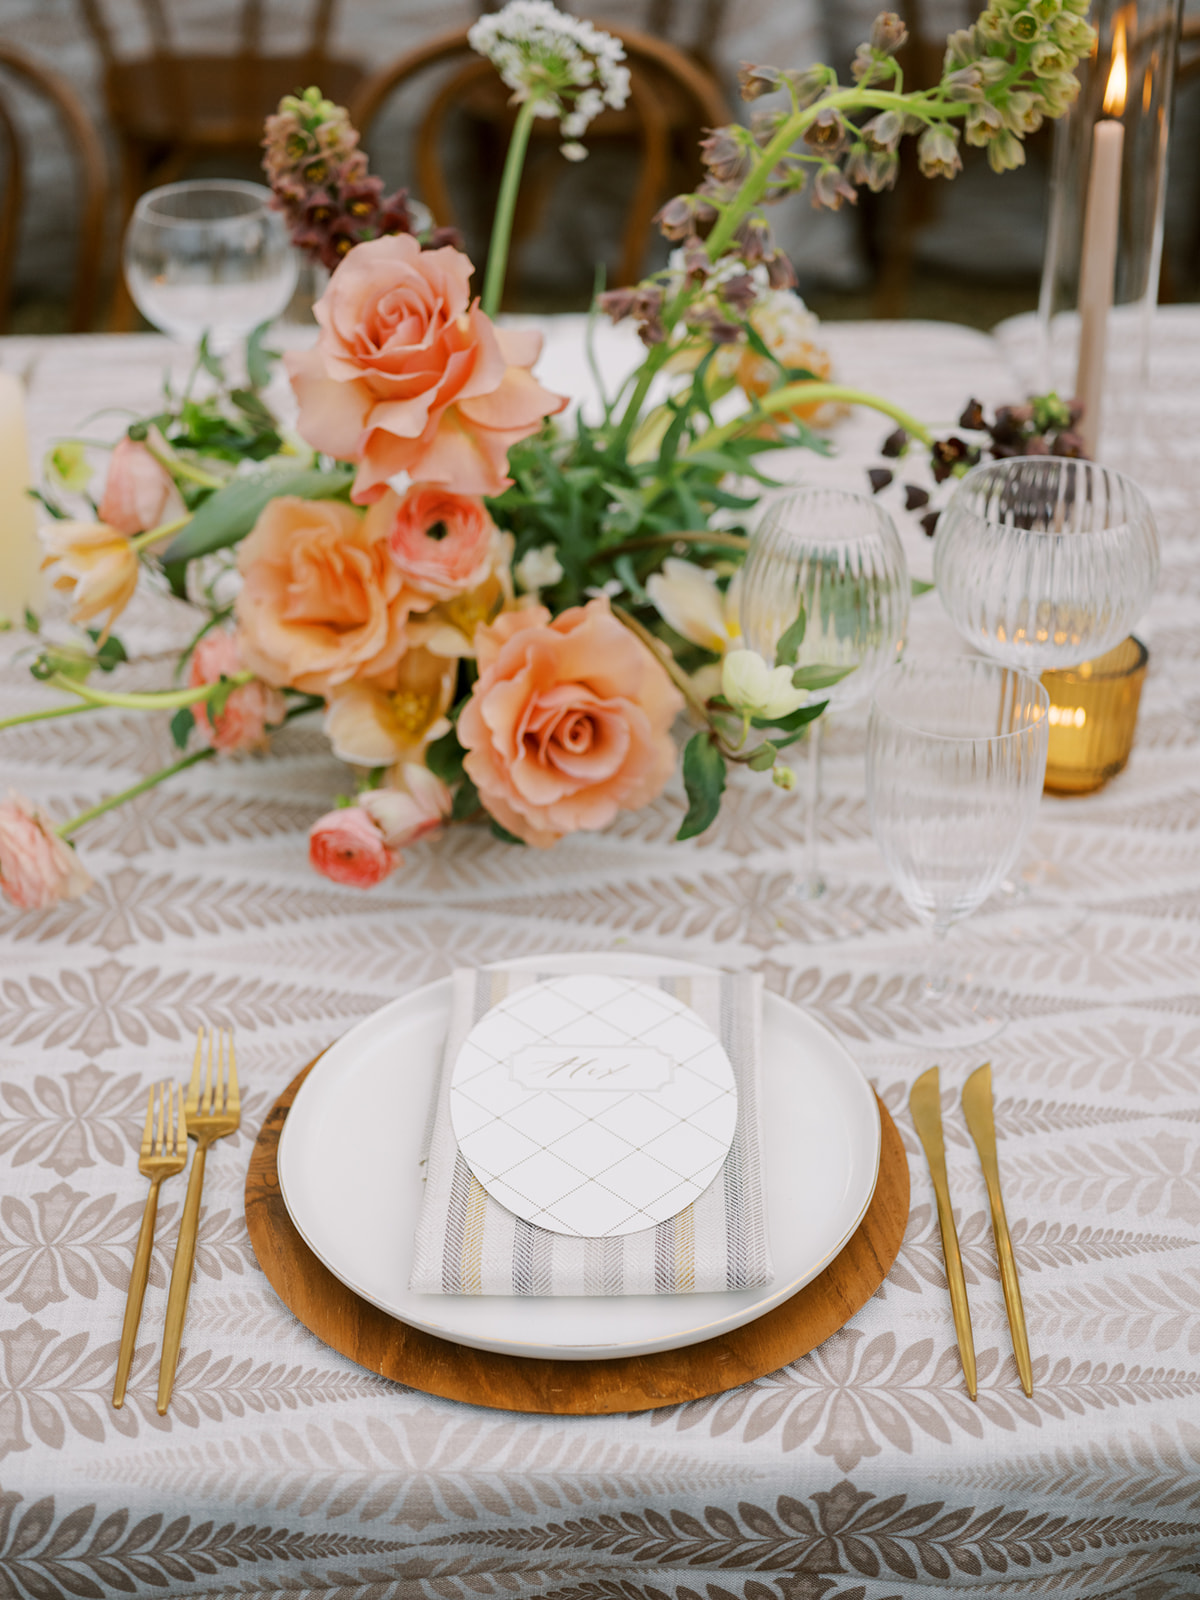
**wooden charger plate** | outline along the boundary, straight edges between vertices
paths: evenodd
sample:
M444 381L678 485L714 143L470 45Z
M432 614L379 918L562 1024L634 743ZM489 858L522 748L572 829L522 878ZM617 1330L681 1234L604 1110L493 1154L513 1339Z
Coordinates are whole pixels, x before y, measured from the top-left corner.
M909 1174L904 1147L888 1110L879 1102L882 1130L880 1168L875 1192L862 1223L832 1265L793 1296L747 1325L684 1348L642 1355L591 1360L558 1360L513 1356L466 1347L409 1326L356 1295L319 1261L297 1233L284 1204L277 1174L277 1147L289 1110L314 1061L299 1073L275 1102L254 1143L245 1189L245 1210L250 1239L259 1264L282 1302L324 1343L369 1370L431 1395L517 1412L588 1415L630 1412L678 1404L731 1388L777 1370L810 1351L845 1324L877 1290L894 1262L908 1222L910 1197Z

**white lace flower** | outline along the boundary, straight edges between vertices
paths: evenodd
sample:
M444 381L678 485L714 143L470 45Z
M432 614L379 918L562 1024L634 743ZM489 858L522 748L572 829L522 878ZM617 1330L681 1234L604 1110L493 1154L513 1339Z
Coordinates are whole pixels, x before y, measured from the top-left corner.
M563 577L563 568L558 560L552 543L528 551L514 567L514 575L517 584L524 592L536 594L540 589L553 586Z
M559 11L550 0L512 0L500 12L480 18L468 32L470 47L491 61L518 102L533 102L538 116L558 118L564 140L563 153L575 161L586 153L577 141L606 104L620 110L629 96L630 80L622 44L584 20Z

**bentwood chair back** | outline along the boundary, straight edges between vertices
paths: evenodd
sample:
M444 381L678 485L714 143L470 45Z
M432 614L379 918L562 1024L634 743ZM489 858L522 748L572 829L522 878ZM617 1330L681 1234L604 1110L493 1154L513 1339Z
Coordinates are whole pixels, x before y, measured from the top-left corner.
M609 283L636 282L653 235L652 218L659 205L672 194L690 186L700 177L696 147L701 131L732 119L716 80L681 50L648 34L604 22L604 28L623 42L631 75L631 95L624 110L606 109L589 127L585 142L625 145L636 151L636 179L625 214L619 257ZM510 93L489 62L471 52L465 28L444 34L407 53L366 81L351 102L351 115L368 148L370 125L392 95L434 68L463 63L439 84L416 131L415 188L442 226L457 226L458 210L450 196L443 153L450 112L464 116L481 136L476 142L477 171L496 179L499 171L487 172L488 157L501 161L515 113L509 103ZM557 150L562 140L555 122L539 120L534 126L521 203L514 223L511 279L520 273L520 249L545 209L551 189L568 165Z
M276 0L268 15L267 0L237 0L237 20L230 50L192 50L180 42L185 30L225 40L211 20L205 23L206 0L136 0L146 44L139 54L121 54L116 41L128 37L127 5L120 11L126 25L120 26L114 0L79 0L82 16L101 57L106 105L120 151L122 174L122 221L126 223L141 192L178 179L195 160L234 156L257 164L264 120L282 96L316 83L336 103L346 104L365 73L359 64L332 56L329 48L338 0ZM294 29L293 47L283 54L266 50L266 27L278 22ZM132 310L126 295L120 293L113 319L119 327L130 325Z
M90 329L97 302L109 181L101 137L85 106L70 86L59 74L0 38L0 216L0 333L7 328L20 227L25 197L25 151L19 116L11 87L18 82L53 108L71 151L78 176L79 215L74 282L69 311L69 330L76 333Z

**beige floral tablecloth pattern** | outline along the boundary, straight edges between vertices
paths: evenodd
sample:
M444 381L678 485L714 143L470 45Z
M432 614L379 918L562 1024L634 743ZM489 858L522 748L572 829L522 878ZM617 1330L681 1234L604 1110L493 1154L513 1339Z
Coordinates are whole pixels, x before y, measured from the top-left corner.
M939 1594L1162 1600L1200 1596L1200 336L1200 313L1180 309L1160 317L1145 476L1165 533L1163 583L1144 631L1153 651L1136 752L1127 773L1094 798L1043 802L1032 852L1049 859L1054 895L1087 915L1048 911L1031 940L1024 909L998 902L964 927L951 946L959 997L942 1011L923 997L926 944L887 881L869 833L863 796L861 716L833 725L822 831L832 889L826 906L787 905L780 894L803 849L802 802L760 783L734 786L715 830L693 846L668 845L681 811L677 792L611 830L540 854L465 832L412 852L404 871L365 897L312 876L303 834L341 782L317 726L288 729L270 759L206 765L91 827L82 840L97 888L81 905L0 917L0 1596L17 1600L152 1594L447 1600L483 1595L598 1600L892 1600ZM460 965L533 952L621 946L752 968L839 1033L895 1114L912 1159L913 1215L898 1265L871 1304L816 1353L746 1388L680 1408L608 1420L516 1417L434 1400L357 1369L318 1342L273 1297L249 1252L240 1199L250 1143L272 1098L318 1049L387 999ZM167 1186L129 1404L108 1405L126 1283L145 1190L135 1160L146 1084L186 1068L188 1033L201 1021L234 1026L247 1090L242 1132L212 1154L184 1354L170 1416L154 1412L155 1344L183 1185ZM840 371L949 422L972 389L991 401L1016 393L1001 346L964 330L908 324L834 329ZM169 751L165 725L117 712L3 732L3 778L63 815L159 766ZM992 1044L1002 1168L1026 1298L1037 1388L1027 1401L1015 1377L978 1167L955 1098L980 1053L960 1046L972 995L1009 1019ZM0 342L0 364L30 373L32 426L39 442L100 404L148 402L166 349L158 340ZM962 1389L929 1185L905 1111L908 1084L934 1061L943 1067L947 1135L980 1360L978 1405ZM855 477L884 428L847 423L837 463L786 462L790 475ZM10 637L0 700L10 713L40 700ZM914 607L913 646L953 650L934 595ZM161 650L179 625L167 601L143 611L138 642ZM138 660L127 680L160 682L162 662ZM921 534L908 532L915 571L929 569Z

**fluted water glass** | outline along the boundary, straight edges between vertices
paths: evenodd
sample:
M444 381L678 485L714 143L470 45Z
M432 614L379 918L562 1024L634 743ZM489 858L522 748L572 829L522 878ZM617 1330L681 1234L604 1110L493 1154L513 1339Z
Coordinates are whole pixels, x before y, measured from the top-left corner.
M980 465L964 476L938 522L934 550L934 582L944 605L963 637L995 661L1029 672L1070 667L1108 652L1128 635L1151 599L1159 568L1159 548L1155 522L1144 492L1130 478L1094 462L1050 457L1021 457Z
M752 536L743 575L739 608L741 628L747 644L773 664L779 640L803 610L807 626L795 660L798 668L821 666L847 670L848 675L818 695L834 709L867 700L879 676L898 660L906 641L911 589L906 560L894 522L875 499L830 487L795 490L771 504ZM818 846L821 774L821 718L809 725L809 792L806 878L796 888L806 898L817 898L825 892Z
M930 989L937 995L949 987L944 971L945 936L949 928L975 911L1010 873L1032 824L1044 782L1049 728L1049 695L1039 679L980 658L944 659L902 662L878 681L873 696L867 735L867 799L872 828L892 881L916 916L933 930L936 945Z

